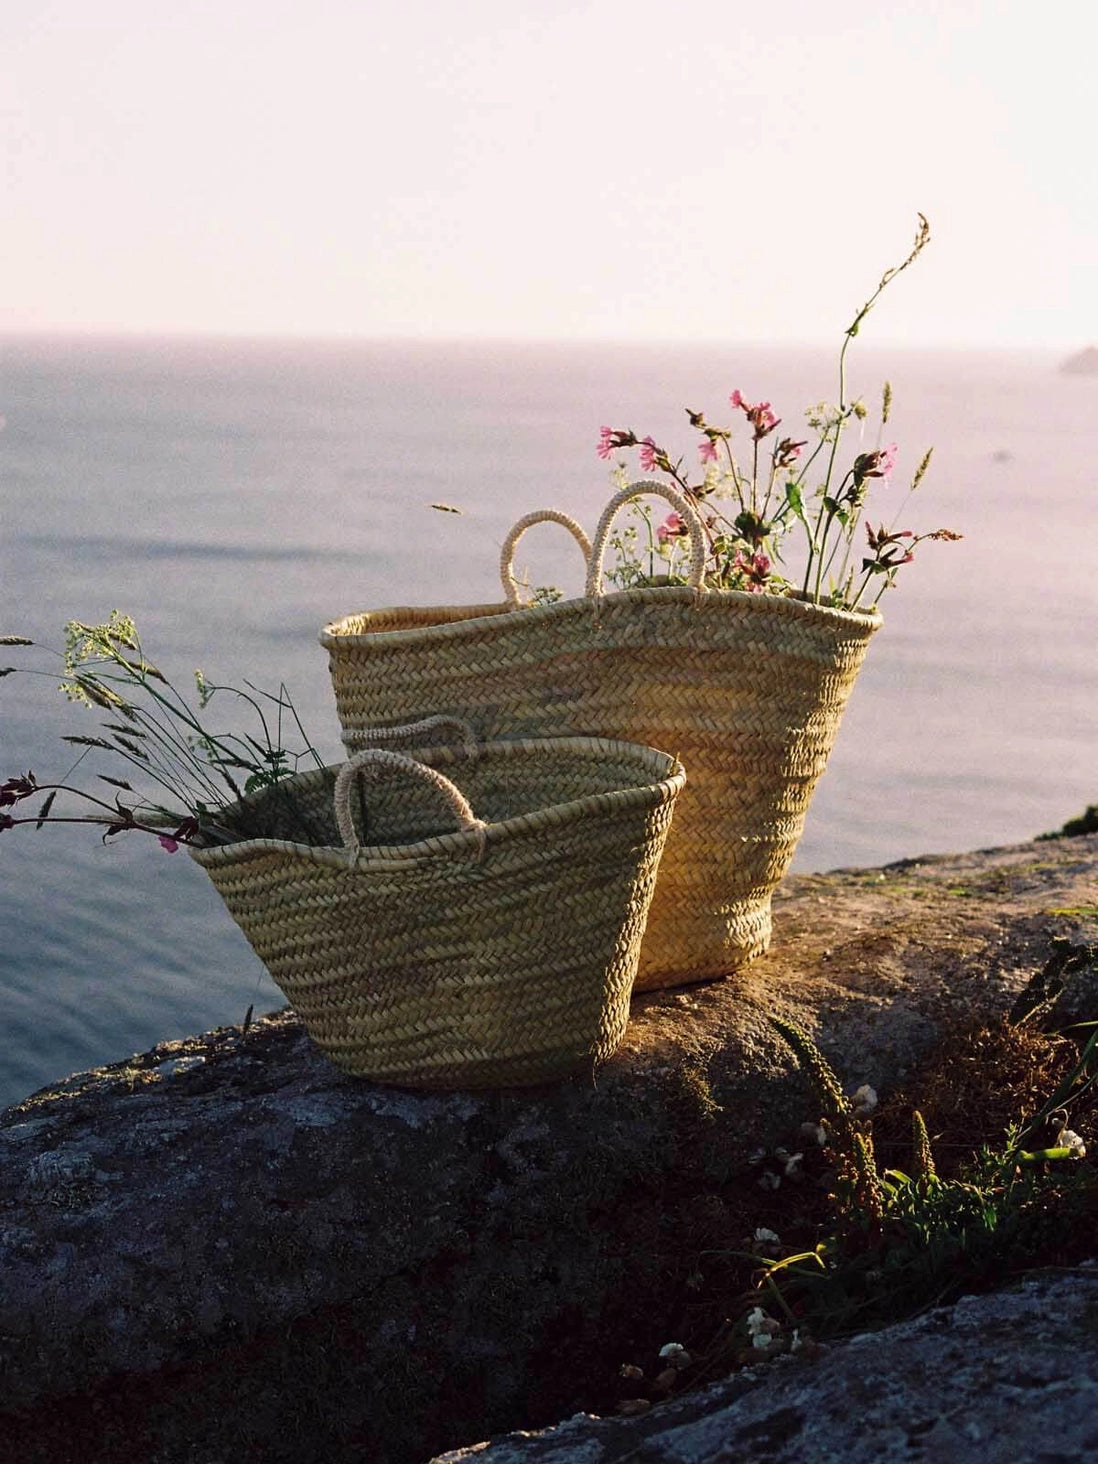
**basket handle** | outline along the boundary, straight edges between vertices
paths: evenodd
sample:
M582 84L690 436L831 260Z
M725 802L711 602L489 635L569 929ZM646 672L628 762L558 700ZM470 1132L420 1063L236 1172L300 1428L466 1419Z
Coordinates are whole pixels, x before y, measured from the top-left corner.
M347 730L344 735L344 743L349 753L355 753L377 743L398 741L423 737L441 728L447 728L457 732L460 736L464 752L470 757L475 756L478 750L476 735L472 726L467 720L451 715L435 715L413 723L395 726Z
M374 781L388 773L406 772L437 789L457 819L461 831L475 830L480 833L482 842L486 825L474 815L468 802L458 788L438 771L405 754L379 749L368 749L353 756L339 769L334 790L334 803L336 820L345 848L354 851L360 847L355 831L350 806L352 784L358 774Z
M601 584L604 558L612 521L619 507L632 500L650 494L663 497L682 518L690 530L691 562L688 584L699 594L704 592L705 561L707 549L702 522L694 506L678 491L666 484L653 480L641 480L630 485L613 495L605 507L596 529L594 541L589 558L586 591L587 598L597 603L602 597Z
M561 524L572 534L582 551L586 562L590 554L591 544L584 530L573 518L560 510L546 509L532 512L519 519L509 532L501 548L500 561L500 570L502 585L508 605L513 609L520 609L519 588L513 573L513 559L518 540L529 527L541 522L553 522Z

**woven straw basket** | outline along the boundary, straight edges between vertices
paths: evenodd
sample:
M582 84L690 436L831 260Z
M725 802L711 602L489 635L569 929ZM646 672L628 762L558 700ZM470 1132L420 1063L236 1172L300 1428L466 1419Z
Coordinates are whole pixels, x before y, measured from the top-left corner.
M842 612L787 597L702 589L705 549L702 528L691 505L664 484L642 481L613 496L602 515L592 548L578 524L556 510L528 515L514 526L503 547L500 566L507 600L499 604L378 610L341 619L322 630L346 746L352 751L366 729L416 720L433 712L465 716L483 738L586 735L617 737L670 751L681 759L689 775L664 857L636 981L637 990L677 985L722 975L762 953L770 943L770 897L794 853L814 786L827 761L843 710L880 614ZM691 527L693 587L669 586L601 594L602 562L613 516L623 503L651 492L667 499ZM564 524L589 559L585 598L521 608L512 569L514 549L525 528L544 520Z
M432 748L411 757L385 750L365 751L343 766L306 773L248 797L249 823L270 836L189 852L209 875L232 915L321 1048L344 1070L379 1081L415 1087L471 1087L542 1082L611 1055L624 1033L641 940L661 853L684 773L673 757L608 739L518 740L469 748Z

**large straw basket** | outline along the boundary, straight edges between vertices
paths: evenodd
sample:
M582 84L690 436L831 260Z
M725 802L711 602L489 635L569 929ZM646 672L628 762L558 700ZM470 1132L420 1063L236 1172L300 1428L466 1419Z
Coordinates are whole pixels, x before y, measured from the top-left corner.
M583 529L556 511L529 515L517 522L503 546L501 568L507 600L500 604L389 609L349 616L322 630L346 746L353 749L362 730L415 720L434 712L464 715L485 738L578 735L614 736L664 749L681 757L689 776L666 850L637 975L637 989L676 985L721 975L759 955L770 944L770 897L794 853L814 786L827 760L848 697L880 614L841 612L788 597L702 589L705 546L697 514L681 496L659 483L642 481L613 496L602 516L590 554L585 598L521 608L511 566L515 545L527 526L546 518L565 524L586 550ZM664 496L688 522L692 535L692 587L670 586L601 594L601 565L614 514L622 503L648 493Z
M318 1045L343 1069L379 1081L417 1087L474 1087L542 1082L609 1056L624 1035L637 960L661 851L685 773L673 758L648 748L599 739L517 740L468 748L432 748L411 757L385 750L364 751L343 766L300 775L247 798L248 824L266 836L191 852Z

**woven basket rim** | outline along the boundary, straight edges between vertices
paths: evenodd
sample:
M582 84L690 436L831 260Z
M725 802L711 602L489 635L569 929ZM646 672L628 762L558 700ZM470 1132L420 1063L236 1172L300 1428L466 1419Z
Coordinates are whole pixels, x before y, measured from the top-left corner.
M521 618L524 623L594 612L595 604L584 595L541 605L525 605L516 610L505 601L474 605L402 606L384 607L347 615L326 623L317 635L321 646L332 652L365 642L408 645L441 637L455 639L482 635L487 625L499 630L501 621ZM655 586L612 592L600 597L597 605L699 604L709 606L738 604L749 613L805 620L820 620L872 632L884 622L878 608L853 611L815 604L799 594L784 596L723 589L707 590L700 597L688 586ZM369 622L405 615L420 617L433 614L446 616L459 611L462 618L395 629L369 629ZM350 631L344 629L351 621L364 622L367 628Z
M686 782L686 770L675 756L646 746L617 739L576 737L564 738L519 739L481 743L474 761L489 756L507 758L549 751L590 758L610 756L638 762L638 771L652 773L654 781L595 793L538 808L534 812L484 824L482 828L455 831L406 844L361 846L356 850L266 838L248 839L208 848L187 847L191 858L203 868L224 867L271 854L290 854L322 866L359 871L384 872L407 867L411 862L446 854L476 856L484 847L524 835L561 826L597 813L633 806L656 806L674 800ZM415 758L435 767L466 763L471 760L461 747L439 746L415 750ZM320 782L340 769L341 763L294 776L288 783Z

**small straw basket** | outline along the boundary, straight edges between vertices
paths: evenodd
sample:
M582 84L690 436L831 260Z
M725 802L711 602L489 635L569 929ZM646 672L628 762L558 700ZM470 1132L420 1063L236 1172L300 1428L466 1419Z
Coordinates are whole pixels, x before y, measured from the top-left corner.
M372 748L342 766L307 772L247 796L248 825L266 836L189 852L210 877L232 915L320 1048L345 1071L381 1082L417 1087L477 1087L544 1082L610 1056L624 1034L642 936L672 809L686 776L674 758L645 747L590 738L516 741L459 747L432 747L414 755Z
M724 975L763 952L770 942L770 897L792 858L816 782L823 770L870 639L882 621L878 612L848 612L816 605L801 598L704 588L705 534L693 506L665 484L644 481L613 495L600 520L592 546L578 524L555 509L528 515L514 526L502 547L501 570L506 599L498 604L377 610L327 624L319 638L327 653L345 744L350 752L370 730L442 713L468 718L478 735L488 739L585 735L617 738L668 750L681 759L689 775L664 856L636 981L638 991ZM684 519L691 533L691 583L602 593L602 565L613 517L621 505L649 493L664 497ZM525 529L543 520L561 523L574 535L588 562L585 597L523 607L512 569L515 546Z

